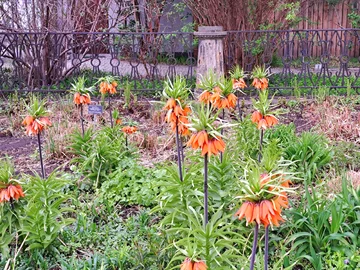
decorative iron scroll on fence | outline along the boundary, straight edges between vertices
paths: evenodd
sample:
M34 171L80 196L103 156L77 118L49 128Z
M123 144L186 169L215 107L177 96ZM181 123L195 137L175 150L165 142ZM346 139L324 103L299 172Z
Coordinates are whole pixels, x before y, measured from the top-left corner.
M91 80L100 76L104 73L110 73L119 77L121 81L129 80L135 90L152 92L161 89L164 78L182 74L193 84L195 79L197 48L197 40L192 33L5 33L0 33L0 93L16 91L57 92L66 92L70 80L69 76L84 74ZM270 80L271 89L290 95L295 87L305 88L311 91L321 85L326 85L334 89L345 88L350 86L360 93L360 29L326 29L323 30L245 31L229 31L225 39L225 63L229 70L235 63L240 65L248 72L256 65L263 64L271 68L272 76Z
M162 86L162 79L180 74L186 76L189 80L193 78L196 61L193 55L194 49L193 33L0 33L0 91L5 92L17 90L34 91L66 91L63 81L71 75L75 75L87 70L86 75L90 79L98 77L103 73L110 73L115 76L119 76L123 80L133 81L135 90L142 90L146 91L156 89Z
M325 29L323 30L284 30L274 31L270 30L266 31L229 31L225 41L227 50L225 60L227 68L231 68L234 64L238 64L244 68L249 73L255 65L262 64L268 67L273 75L270 79L271 88L279 90L281 92L290 93L294 87L307 88L310 92L321 85L326 85L333 89L351 87L355 89L359 94L360 88L360 29Z

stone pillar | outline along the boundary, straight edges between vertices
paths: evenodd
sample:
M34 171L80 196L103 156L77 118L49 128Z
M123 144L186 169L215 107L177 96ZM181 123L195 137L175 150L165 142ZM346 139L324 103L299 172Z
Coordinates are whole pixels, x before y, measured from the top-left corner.
M223 38L227 35L227 31L223 31L223 26L199 26L198 31L193 34L199 39L199 44L197 64L197 70L196 68L197 77L196 79L198 83L201 77L200 75L204 76L211 68L219 77L224 75L224 53Z

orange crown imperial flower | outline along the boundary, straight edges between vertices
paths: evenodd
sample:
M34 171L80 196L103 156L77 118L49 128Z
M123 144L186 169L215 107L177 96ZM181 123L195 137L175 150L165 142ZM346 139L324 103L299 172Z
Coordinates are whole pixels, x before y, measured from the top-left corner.
M126 126L122 128L122 131L127 134L131 134L136 132L137 131L137 127L131 126Z
M268 88L268 79L264 77L265 78L254 78L254 81L253 79L252 85L259 90L263 90L262 91Z
M100 90L99 90L102 95L103 93L103 95L107 93L114 94L117 92L116 89L117 85L118 85L116 81L114 81L110 83L104 81L100 83Z
M187 126L187 124L189 124L187 117L191 111L189 107L185 105L183 108L179 105L177 105L177 101L173 98L170 98L163 109L168 111L168 112L165 119L170 125L173 132L176 132L176 127L178 127L178 130L181 135L185 136L190 134L190 132Z
M198 99L199 101L204 103L207 104L210 102L210 99L212 95L212 93L206 90L204 91L200 94Z
M237 97L232 93L227 96L228 104L229 104L228 108L235 108L237 100Z
M267 115L263 116L260 111L254 111L251 117L252 122L258 125L257 128L260 129L266 129L276 125L279 121L278 120L275 116L268 114L270 115Z
M191 146L195 150L199 148L202 150L201 155L203 156L208 153L209 157L212 155L216 155L220 152L224 152L225 150L225 144L221 137L209 137L208 133L204 130L193 134L187 144L187 146Z
M4 188L0 189L0 203L7 201L11 201L13 199L17 200L20 198L25 196L25 195L21 186L22 185L17 185L9 184Z
M233 89L243 89L247 87L247 86L244 79L242 78L236 79L234 78L232 79Z
M180 270L206 270L207 268L206 262L202 261L193 262L190 258L186 258L182 264Z
M47 117L42 117L38 119L36 119L32 116L26 116L22 123L22 124L26 126L26 135L30 136L32 135L36 135L42 132L47 127L52 125L50 121Z
M277 199L281 197L278 197L274 200L263 200L259 202L255 202L245 201L240 208L235 214L238 218L240 220L245 217L247 224L249 224L255 221L258 224L262 224L266 227L271 224L279 227L279 221L283 221L281 214L281 206L285 204L281 201L280 203Z
M100 90L99 90L102 95L103 93L103 95L107 93L108 92L107 83L105 82L101 82L100 85Z
M76 93L74 94L74 98L73 102L77 105L84 104L89 104L91 103L91 99L89 94L85 94Z

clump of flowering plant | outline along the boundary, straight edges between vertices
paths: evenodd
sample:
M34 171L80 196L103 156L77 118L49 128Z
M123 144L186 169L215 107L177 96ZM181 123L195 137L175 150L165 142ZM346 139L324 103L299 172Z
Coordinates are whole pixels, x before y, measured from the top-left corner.
M236 65L229 73L231 78L233 90L241 90L247 87L245 80L246 76L247 76L244 71L240 66Z
M223 135L219 132L222 128L229 125L219 125L216 123L221 123L221 119L217 117L219 112L213 112L213 108L208 104L206 105L202 104L195 113L191 120L191 124L188 125L190 129L193 133L190 139L186 145L195 149L201 149L201 155L204 156L204 227L208 222L208 158L212 155L216 155L225 151L226 144L223 140Z
M135 133L137 131L137 127L135 126L124 126L122 129L123 132L128 135Z
M256 222L259 226L261 223L265 227L270 226L279 226L279 222L282 221L281 213L283 209L288 207L288 199L286 194L289 190L290 181L284 173L278 173L272 174L266 173L260 174L257 168L245 175L246 180L243 181L243 191L244 195L237 197L244 201L242 205L235 215L240 219L245 218L248 224Z
M127 148L128 146L128 136L132 134L137 132L138 130L137 123L135 122L130 121L126 121L121 129L122 131L125 135L125 144Z
M197 149L201 149L201 155L203 156L208 155L206 156L216 155L220 152L224 152L225 148L225 144L222 138L223 137L220 132L221 129L227 125L216 125L216 123L221 123L221 119L218 118L218 113L214 113L214 110L208 105L206 106L200 106L193 117L191 119L191 124L189 124L189 128L193 133L190 138L187 144L189 146L196 150Z
M104 95L108 93L112 95L117 93L116 86L117 88L118 84L115 77L111 76L107 76L100 78L98 81L100 89L99 90L102 95Z
M22 123L25 126L26 130L26 135L30 136L39 134L45 129L50 126L51 126L51 123L48 117L47 118L48 113L45 108L45 101L42 101L38 100L35 96L33 97L32 97L30 102L31 102L30 106L27 106L28 115L25 117Z
M107 76L100 78L98 81L100 89L99 90L102 96L103 99L108 92L109 96L108 99L108 103L110 111L110 119L111 127L113 127L113 121L111 109L111 100L110 95L113 95L117 93L116 86L117 88L118 84L115 77L111 76Z
M269 72L269 68L266 69L265 66L256 66L252 72L251 77L253 80L252 85L257 89L263 91L267 89L268 87L269 82L268 78L270 74Z
M169 78L165 83L163 92L163 96L168 99L163 109L167 111L165 120L169 123L173 132L176 133L176 127L180 135L189 135L189 131L187 126L188 122L188 116L192 111L187 103L188 97L190 91L187 85L185 78L178 75L173 82Z
M279 112L274 110L273 110L271 106L272 101L273 100L268 98L268 92L269 91L265 90L259 94L259 99L257 100L253 100L253 106L255 109L251 117L252 122L256 124L258 129L260 130L264 130L272 127L277 124L278 124L278 120L276 116L275 115Z
M85 77L79 77L75 82L71 84L71 87L70 92L74 94L74 103L76 106L80 107L80 111L81 123L83 137L85 132L84 127L83 106L91 103L90 93L92 93L93 89L92 87L86 87L85 85L86 81Z
M14 176L14 168L11 163L9 159L3 159L5 160L0 160L0 203L3 203L8 202L12 205L15 200L19 200L20 198L26 196L24 195L22 187L18 181L13 178Z
M45 108L45 100L39 100L34 96L30 99L30 104L27 108L28 114L24 119L22 123L26 129L26 134L29 136L36 135L38 139L39 152L42 174L43 178L45 178L45 173L43 161L42 156L41 139L41 135L42 131L52 125L48 117L48 112Z
M241 91L247 87L245 80L245 78L248 76L240 66L236 65L229 73L231 78L232 84L233 89L242 92L240 93L244 93ZM242 119L242 111L240 108L240 106L238 106L239 112L239 118Z
M185 78L178 75L172 82L169 78L164 85L163 95L167 100L167 101L163 109L167 111L165 121L171 124L170 125L172 132L175 133L177 150L179 174L181 181L183 180L182 171L182 162L184 161L184 157L181 137L179 135L186 136L190 134L188 127L189 122L188 117L191 112L191 110L187 102L190 91L189 87L187 85Z
M203 90L201 94L199 95L198 100L203 103L208 104L209 104L215 88L218 84L217 79L215 73L211 70L209 70L205 76L201 76L201 79L197 86L198 88Z
M281 215L284 208L288 208L288 201L287 192L291 191L290 186L290 175L281 171L273 173L260 173L261 169L255 165L253 168L245 170L243 179L242 180L242 191L243 195L237 197L244 201L239 209L235 214L239 220L245 218L247 224L255 224L254 235L254 239L250 267L251 270L254 268L255 255L256 251L259 226L263 225L266 229L265 236L265 264L267 270L268 250L268 227L279 226L280 222L284 221Z
M234 93L236 89L233 88L233 84L232 81L228 80L223 77L219 81L217 85L213 90L213 93L210 98L210 101L215 108L220 109L231 109L235 108L237 100L237 96Z

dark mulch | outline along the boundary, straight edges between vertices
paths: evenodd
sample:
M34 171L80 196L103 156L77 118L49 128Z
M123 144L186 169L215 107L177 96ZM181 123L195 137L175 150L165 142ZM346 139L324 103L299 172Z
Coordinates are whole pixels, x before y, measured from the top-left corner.
M36 137L17 137L7 136L5 137L0 137L0 158L7 156L11 158L15 165L16 173L34 174L34 172L41 173L41 170L38 152L38 145ZM63 164L63 160L49 158L44 160L45 171L47 175L51 173L56 168Z

